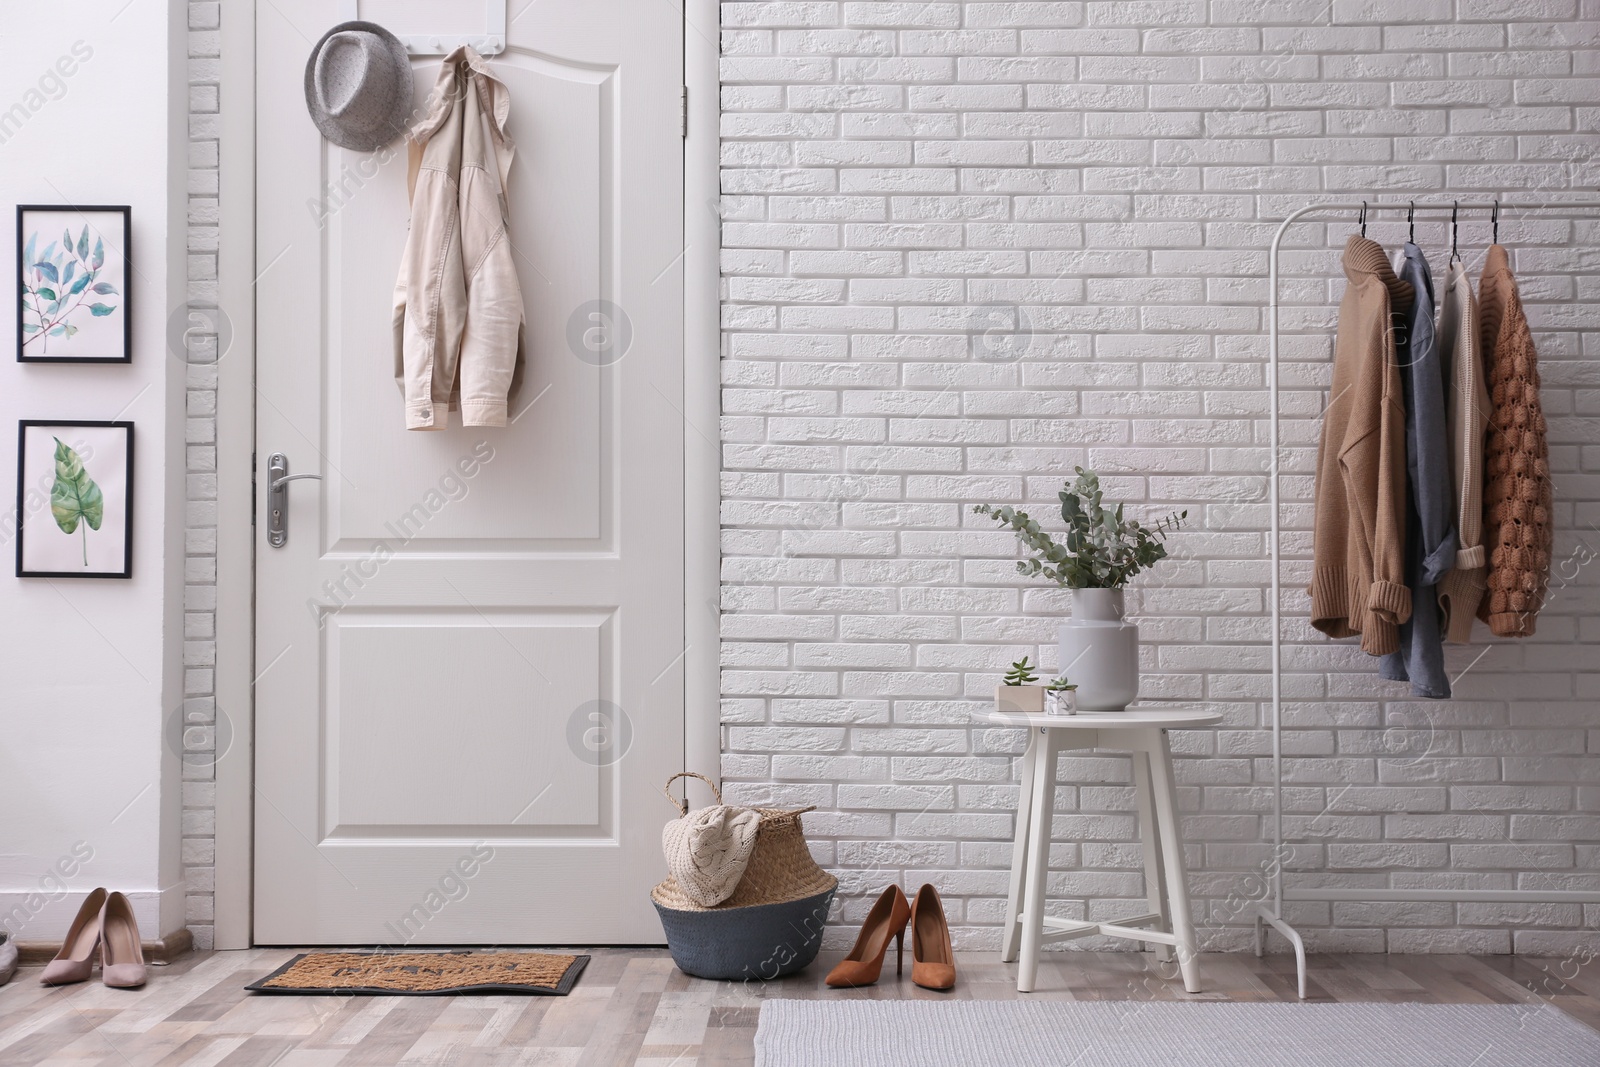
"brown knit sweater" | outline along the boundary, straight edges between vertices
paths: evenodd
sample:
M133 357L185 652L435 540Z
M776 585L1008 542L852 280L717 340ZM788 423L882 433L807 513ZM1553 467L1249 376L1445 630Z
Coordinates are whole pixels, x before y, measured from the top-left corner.
M1398 624L1410 618L1411 598L1403 576L1406 469L1404 409L1392 314L1408 311L1414 294L1410 285L1397 277L1378 243L1352 234L1342 259L1348 282L1340 307L1332 382L1320 440L1314 508L1314 571L1310 588L1313 626L1332 637L1362 636L1361 648L1376 656L1398 649Z
M1490 396L1490 414L1486 443L1484 510L1484 543L1488 553L1488 591L1477 612L1496 636L1526 637L1534 634L1536 618L1546 595L1553 539L1551 479L1535 346L1505 249L1497 244L1489 248L1479 288L1484 363Z

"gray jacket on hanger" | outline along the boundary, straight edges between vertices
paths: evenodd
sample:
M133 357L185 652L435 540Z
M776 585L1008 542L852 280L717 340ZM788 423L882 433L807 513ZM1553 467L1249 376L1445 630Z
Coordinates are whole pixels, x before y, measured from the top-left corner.
M1412 617L1400 626L1398 651L1381 657L1379 676L1389 680L1410 680L1415 696L1441 698L1452 695L1443 662L1443 636L1435 586L1455 564L1458 542L1446 413L1444 364L1436 342L1434 318L1435 300L1430 268L1420 248L1408 241L1399 275L1413 286L1416 296L1404 323L1396 323L1397 330L1404 330L1403 344L1397 343L1406 420L1407 502L1405 580L1412 594Z

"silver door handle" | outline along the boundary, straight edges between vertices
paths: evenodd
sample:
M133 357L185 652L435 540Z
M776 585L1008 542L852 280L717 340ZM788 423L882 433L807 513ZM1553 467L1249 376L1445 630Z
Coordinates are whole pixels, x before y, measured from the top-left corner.
M268 509L267 538L269 546L277 548L286 545L288 526L288 482L307 479L321 480L321 474L290 474L287 456L279 451L269 455L267 471L268 475Z

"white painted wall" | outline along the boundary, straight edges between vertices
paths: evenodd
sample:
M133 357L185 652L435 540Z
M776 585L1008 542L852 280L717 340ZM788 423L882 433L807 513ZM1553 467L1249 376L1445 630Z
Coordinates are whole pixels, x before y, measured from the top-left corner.
M183 366L166 351L167 312L182 297L183 257L170 255L183 221L172 205L184 190L172 153L183 134L184 95L172 83L184 75L181 8L160 0L90 0L70 6L37 5L8 13L0 23L0 290L0 463L4 544L0 546L0 882L0 924L23 941L60 936L85 890L101 884L130 894L147 938L182 927L177 758L163 740L163 722L181 703L181 660L175 611L181 600L183 468L170 466L174 432L181 433ZM130 419L136 423L134 577L129 581L16 579L12 575L17 420L24 418ZM130 203L135 264L133 365L74 367L14 363L15 203Z

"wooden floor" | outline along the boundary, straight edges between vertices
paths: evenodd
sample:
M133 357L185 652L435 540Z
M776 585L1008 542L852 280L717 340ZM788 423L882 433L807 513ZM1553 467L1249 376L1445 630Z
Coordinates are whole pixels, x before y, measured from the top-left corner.
M0 993L0 1063L8 1067L79 1065L222 1067L391 1067L399 1064L702 1067L751 1064L760 1001L773 997L1016 998L1014 965L1000 964L992 952L960 954L957 990L935 995L888 975L875 987L843 993L826 989L821 981L840 953L829 953L798 977L770 984L718 983L686 978L660 950L598 950L570 997L302 997L249 995L240 988L288 959L288 949L192 954L167 967L153 968L150 985L139 991L117 991L95 982L50 990L37 984L38 967L24 968ZM1600 1030L1600 964L1518 957L1323 955L1312 957L1312 999L1327 1001L1396 1001L1434 1003L1549 1003ZM1208 992L1191 997L1161 975L1150 953L1048 953L1041 967L1039 999L1176 999L1278 1001L1295 999L1292 956L1206 955L1202 968Z

